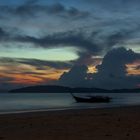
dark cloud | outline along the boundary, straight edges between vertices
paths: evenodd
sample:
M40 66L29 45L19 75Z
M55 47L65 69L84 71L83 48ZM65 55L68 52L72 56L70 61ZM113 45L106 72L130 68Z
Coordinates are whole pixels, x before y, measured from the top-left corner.
M95 43L92 38L85 36L87 35L82 32L73 31L70 31L62 33L58 33L51 35L49 35L41 38L37 38L28 36L19 36L13 39L16 41L17 41L25 43L32 43L36 46L41 46L45 48L54 47L66 47L71 46L79 49L78 55L81 56L87 54L98 54L101 50L102 48Z
M83 66L77 66L72 68L68 73L64 73L59 80L59 83L62 84L69 86L87 86L94 87L111 89L116 88L136 88L139 83L140 85L140 76L136 75L138 76L127 75L126 68L126 64L131 63L137 60L140 60L140 54L136 53L131 50L127 50L124 48L116 48L118 49L114 49L108 52L103 59L102 64L97 66L98 73L94 74L88 74L87 72L87 68L83 69L82 70ZM78 73L83 73L83 75L78 76L77 77Z
M106 47L107 45L109 49L110 48L115 45L118 44L122 44L120 43L126 42L124 41L128 38L129 34L133 33L129 31L120 31L118 32L114 32L113 34L109 35L105 41L106 43Z
M113 52L112 48L119 47L123 45L127 47L133 48L135 44L139 45L138 41L140 36L139 31L140 31L139 20L139 15L140 0L99 0L78 0L75 2L71 2L65 4L66 0L52 0L51 4L41 4L40 0L25 0L21 3L19 2L20 5L1 5L0 8L1 27L0 30L0 42L2 47L12 47L15 49L24 45L27 50L29 46L34 48L38 47L42 47L45 49L57 47L71 47L75 48L75 52L79 57L78 61L64 62L54 62L44 61L36 59L9 59L5 59L5 63L18 64L28 64L34 66L38 69L47 69L43 67L46 65L53 68L60 69L66 68L70 68L74 65L80 64L81 65L85 64L88 65L97 64L97 61L101 61L103 56L105 55L102 65L98 66L97 65L98 73L91 78L98 80L94 80L86 81L87 85L99 86L102 84L103 87L109 87L109 83L112 88L119 84L121 87L125 86L122 82L123 80L132 81L127 83L130 87L132 82L136 85L135 80L138 77L131 77L126 76L126 70L125 63L131 62L135 59L136 55L132 50L127 51L124 49L114 50ZM101 58L96 59L92 56L100 56ZM72 71L78 71L74 67ZM19 30L14 31L14 27ZM125 55L125 59L121 57ZM115 79L118 79L115 84ZM129 45L131 41L132 46ZM82 10L81 7L85 7ZM139 70L139 67L135 68ZM69 4L70 3L71 7L70 8ZM69 75L68 73L64 75ZM116 54L117 51L118 57ZM48 1L45 3L49 3ZM85 82L84 80L81 81Z
M134 41L136 37L137 38L139 36L138 33L140 29L140 26L138 25L137 25L130 27L131 26L121 27L116 29L112 29L112 31L107 31L108 28L104 30L104 29L99 32L97 36L97 40L100 40L96 42L101 42L101 43L97 45L101 46L101 44L103 48L105 52L105 53L109 51L110 50L115 47L119 47L124 45L125 46L129 41L134 39ZM135 44L135 40L133 43ZM133 49L133 46L132 47Z
M9 34L2 28L0 28L0 41L2 41L8 38L9 38Z
M113 76L115 77L119 76L120 77L125 76L126 72L126 68L125 64L131 63L136 60L139 59L140 59L140 54L136 53L135 53L130 49L131 50L126 50L126 49L122 47L123 48L120 48L114 49L108 52L105 56L103 60L102 64L97 66L99 76L101 74L109 76L109 75L113 77Z
M79 65L81 66L76 66L72 67L70 71L68 72L64 72L61 76L58 82L58 84L66 86L76 87L81 86L86 86L84 85L85 83L85 78L87 74L87 70L88 70L87 66L83 65Z
M132 88L136 87L139 83L140 79L140 76L127 76L126 65L126 64L131 63L135 61L140 59L140 54L136 53L131 50L127 50L124 48L117 48L112 50L106 54L102 62L102 64L97 66L98 72L97 74L93 75L93 79L92 83L97 87L110 88Z
M0 41L2 41L2 39L6 39L4 41L12 43L14 42L17 43L32 43L34 46L34 48L38 47L42 47L45 49L49 48L64 47L74 47L75 49L75 54L76 52L79 56L79 60L76 62L83 63L85 61L89 62L92 56L92 55L96 55L101 52L103 48L96 44L96 40L95 42L93 36L97 36L96 35L95 33L91 35L87 35L87 33L82 31L70 31L57 33L50 35L49 35L42 37L39 38L31 36L26 36L15 34L14 36L13 32L6 32L1 28L0 36L1 40ZM13 47L12 45L11 47Z
M83 30L78 29L74 31L60 32L49 35L44 36L39 38L31 36L23 35L17 35L19 34L13 35L13 32L5 32L4 29L0 28L0 34L1 42L3 38L4 39L8 42L23 43L32 43L36 49L36 47L42 47L46 49L48 48L65 47L74 47L75 49L75 53L77 53L79 57L79 58L77 61L77 63L81 64L85 64L87 65L91 63L92 63L93 59L91 58L95 55L101 55L105 54L115 46L119 46L122 44L128 43L127 42L128 40L133 37L133 34L138 31L139 31L139 27L135 27L137 28L113 31L109 33L103 30L91 31L90 32Z
M101 46L97 44L93 37L97 35L95 33L91 35L87 35L87 34L81 31L69 31L67 32L57 33L52 35L44 36L46 37L39 38L28 36L20 36L16 38L15 37L15 41L17 41L25 43L32 43L36 46L38 47L38 46L48 49L46 48L66 47L70 46L75 48L75 53L77 53L79 57L79 59L73 63L80 64L84 64L88 65L92 64L94 60L92 57L94 55L98 55L104 50L104 46Z
M1 38L5 38L7 42L15 42L26 43L30 43L34 44L34 47L42 47L46 49L49 48L62 47L66 47L71 46L75 48L75 54L76 52L79 56L79 60L78 58L77 63L82 64L87 64L85 65L92 63L93 60L92 57L104 53L104 54L108 51L112 49L113 47L117 45L120 46L121 44L125 44L133 34L139 28L131 29L127 29L120 31L116 31L109 33L104 34L102 30L91 32L84 32L84 30L78 30L78 29L74 31L61 32L55 33L51 35L44 36L39 38L31 36L16 35L14 36L10 33L4 32L4 31L1 27L1 31L0 33ZM100 41L100 40L102 40L101 44Z
M7 35L6 34L3 30L4 29L0 28L0 37L3 36Z
M37 1L31 0L32 1L27 1L23 4L18 6L0 6L1 10L0 11L1 11L1 15L6 16L8 16L12 14L14 16L16 16L20 18L26 17L29 18L36 16L45 15L49 15L62 17L68 19L74 19L85 18L89 17L90 13L87 11L82 11L74 7L71 7L67 8L63 5L59 3L55 3L51 5L43 5L37 4Z

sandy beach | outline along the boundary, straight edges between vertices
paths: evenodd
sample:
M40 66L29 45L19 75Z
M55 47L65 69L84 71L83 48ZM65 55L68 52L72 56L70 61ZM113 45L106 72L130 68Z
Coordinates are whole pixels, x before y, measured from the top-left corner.
M136 106L134 107L123 107L115 108L99 109L77 110L58 111L48 112L38 112L30 113L14 114L0 115L0 140L140 140L140 107Z

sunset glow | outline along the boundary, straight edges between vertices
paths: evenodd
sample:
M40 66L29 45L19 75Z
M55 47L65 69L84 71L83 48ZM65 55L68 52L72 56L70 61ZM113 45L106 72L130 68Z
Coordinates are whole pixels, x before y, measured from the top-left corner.
M16 0L12 1L6 0L0 0L0 15L1 19L0 26L0 89L4 89L8 90L12 88L21 87L27 85L36 85L40 84L47 85L52 84L66 86L86 86L102 88L127 88L128 85L134 88L139 84L140 78L140 36L139 29L140 17L139 4L138 0L132 1L112 0L107 4L105 0L73 0L69 1L61 0ZM86 77L91 77L88 79L84 80Z
M140 75L140 61L136 61L136 62L130 64L126 64L127 70L127 74L130 75Z
M96 66L89 66L88 69L88 73L97 73L98 72Z

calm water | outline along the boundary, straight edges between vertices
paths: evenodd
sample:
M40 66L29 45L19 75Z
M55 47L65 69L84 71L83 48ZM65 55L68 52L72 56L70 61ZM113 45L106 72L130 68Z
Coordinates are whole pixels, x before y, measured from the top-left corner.
M0 94L0 112L1 114L8 113L32 111L49 110L61 110L66 109L93 108L115 107L118 106L137 105L140 105L140 94L138 93L106 93L100 94L102 93L92 94L93 95L106 95L110 97L112 97L112 99L110 103L76 103L72 96L68 93L52 93L46 94L42 93L28 94L21 94L15 93L17 94L12 94L2 93L4 94ZM83 94L75 93L75 95L79 96L90 95L88 94Z

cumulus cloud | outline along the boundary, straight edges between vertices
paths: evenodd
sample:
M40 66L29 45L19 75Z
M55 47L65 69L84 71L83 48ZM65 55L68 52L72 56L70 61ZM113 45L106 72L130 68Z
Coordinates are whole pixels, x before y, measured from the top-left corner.
M132 88L136 87L139 83L140 79L140 76L128 76L127 73L126 68L126 64L131 63L135 61L140 59L140 54L138 53L136 53L131 50L127 50L124 48L117 48L112 50L106 54L102 62L102 64L97 66L98 73L92 76L93 80L90 82L93 84L97 87L110 88Z
M83 65L79 65L81 66L76 66L72 67L70 71L68 72L64 72L61 76L58 82L58 84L66 86L70 86L74 87L81 86L86 86L84 85L85 81L85 78L87 74L87 70L88 70L87 66Z
M97 66L98 72L98 74L105 75L115 76L118 77L116 76L122 77L120 76L125 76L126 72L126 67L125 65L129 63L131 63L136 60L139 59L140 59L140 54L136 53L134 53L131 49L127 50L126 49L122 47L123 48L120 48L114 49L108 52L105 56L102 62L102 64Z
M89 74L87 73L87 69L82 69L83 66L77 66L71 69L68 73L64 73L59 80L59 83L62 84L66 84L72 86L76 85L77 86L84 86L82 85L93 87L104 88L108 89L121 88L136 88L138 85L140 81L140 77L139 75L135 76L129 75L128 77L126 69L126 64L131 63L137 60L140 60L140 54L138 53L136 53L131 50L126 50L124 47L120 48L114 49L108 52L103 59L102 64L97 66L98 73L94 74ZM77 75L81 72L82 73L83 71L83 76L79 75L81 76ZM78 79L78 83L77 81L76 79Z

